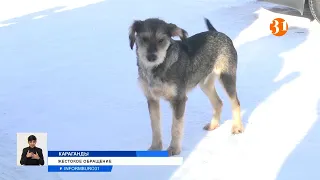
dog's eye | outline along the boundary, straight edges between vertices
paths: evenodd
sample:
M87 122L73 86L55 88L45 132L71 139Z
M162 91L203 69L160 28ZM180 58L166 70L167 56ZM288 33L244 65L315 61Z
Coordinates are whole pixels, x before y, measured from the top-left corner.
M164 41L164 39L160 39L159 38L158 43L163 43Z

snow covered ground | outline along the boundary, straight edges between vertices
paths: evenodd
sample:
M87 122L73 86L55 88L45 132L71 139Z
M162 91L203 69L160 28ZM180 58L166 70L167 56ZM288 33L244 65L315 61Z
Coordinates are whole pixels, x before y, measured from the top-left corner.
M136 0L12 0L0 1L0 179L7 180L35 179L40 180L101 180L110 179L115 180L130 179L145 180L188 179L203 180L316 180L320 179L318 169L320 158L320 97L319 72L320 62L318 48L320 37L320 26L304 17L289 16L296 11L270 4L246 0L170 0L158 1ZM137 74L135 53L129 49L128 36L128 28L134 19L143 19L149 17L159 17L185 28L190 35L206 30L203 17L209 18L215 27L228 35L233 39L239 53L238 88L245 126L245 133L235 136L231 136L231 109L227 98L218 83L218 92L224 101L224 108L221 127L209 133L201 129L211 119L211 105L200 89L192 90L187 104L185 130L182 155L186 161L181 167L136 167L130 166L114 167L113 173L48 173L46 167L38 168L16 167L16 132L48 132L48 150L146 150L151 142L150 124L146 102L136 82ZM284 37L276 37L271 35L268 29L270 21L276 17L283 17L289 22L289 31ZM162 102L163 138L166 148L170 142L171 112L168 103Z

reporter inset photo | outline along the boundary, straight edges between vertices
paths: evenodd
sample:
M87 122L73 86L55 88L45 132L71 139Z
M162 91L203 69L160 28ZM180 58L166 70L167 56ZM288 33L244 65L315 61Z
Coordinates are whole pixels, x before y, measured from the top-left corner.
M47 164L47 133L17 133L17 165L20 166L26 166L30 165L35 166L43 166Z

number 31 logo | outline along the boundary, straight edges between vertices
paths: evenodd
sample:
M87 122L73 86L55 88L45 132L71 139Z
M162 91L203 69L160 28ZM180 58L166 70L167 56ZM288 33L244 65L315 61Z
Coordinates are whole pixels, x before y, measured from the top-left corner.
M282 36L286 34L288 30L288 24L284 19L280 18L275 18L277 19L274 19L270 25L270 29L273 35L278 36Z

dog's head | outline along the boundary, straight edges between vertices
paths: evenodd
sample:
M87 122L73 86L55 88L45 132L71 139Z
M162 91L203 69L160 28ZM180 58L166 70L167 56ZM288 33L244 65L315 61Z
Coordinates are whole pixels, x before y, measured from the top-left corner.
M179 36L181 40L187 39L187 33L184 29L180 28L174 24L168 23L162 20L155 18L151 18L143 21L138 20L134 21L130 28L129 37L130 43L130 47L132 50L135 43L137 47L137 53L141 62L148 67L152 67L161 64L164 60L166 56L166 52L170 45L172 37Z

